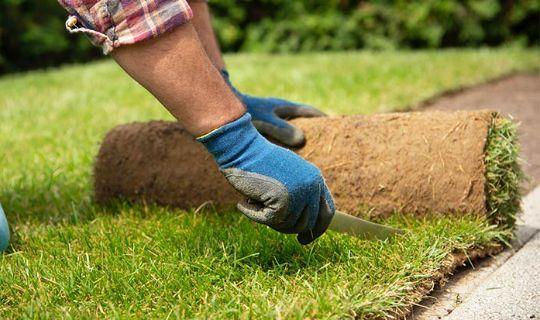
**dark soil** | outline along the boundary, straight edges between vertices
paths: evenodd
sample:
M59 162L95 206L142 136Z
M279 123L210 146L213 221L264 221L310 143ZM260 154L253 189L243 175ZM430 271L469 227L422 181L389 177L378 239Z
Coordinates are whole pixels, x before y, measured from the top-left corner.
M233 207L241 198L228 183L220 172L212 157L202 145L198 143L176 122L153 121L146 123L135 123L118 126L109 132L102 143L97 159L94 172L95 195L96 201L102 203L118 198L136 202L153 202L164 205L169 205L186 209L195 208L210 201L222 208Z
M476 110L488 108L495 110L506 116L510 116L520 123L519 132L522 149L523 168L530 180L524 187L527 192L540 183L540 73L519 75L509 77L452 94L441 97L425 107L425 110Z
M292 121L305 131L307 143L298 153L321 168L339 209L353 213L368 212L370 216L387 216L395 210L413 214L461 212L485 213L484 149L488 128L494 115L488 111L476 112L437 112L405 113L327 118L300 119ZM96 200L102 203L117 197L135 201L146 201L189 209L210 201L222 208L233 206L240 198L221 175L211 156L181 128L177 122L156 122L129 124L115 128L107 135L101 147L96 164L95 175Z

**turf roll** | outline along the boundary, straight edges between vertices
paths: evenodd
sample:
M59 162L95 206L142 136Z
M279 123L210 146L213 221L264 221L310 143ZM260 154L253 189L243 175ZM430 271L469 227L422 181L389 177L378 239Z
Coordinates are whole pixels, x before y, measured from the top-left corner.
M519 185L523 175L518 161L518 149L515 124L491 110L468 112L419 112L303 119L291 121L305 131L306 145L294 151L321 168L339 209L364 217L386 217L396 211L414 215L441 214L486 214L499 225L513 226L520 204ZM241 198L220 173L211 155L184 130L180 124L173 122L154 121L146 123L134 123L118 126L107 134L101 146L95 165L95 200L103 204L115 199L141 202L150 202L187 209L196 208L206 203L212 203L219 208L233 207Z

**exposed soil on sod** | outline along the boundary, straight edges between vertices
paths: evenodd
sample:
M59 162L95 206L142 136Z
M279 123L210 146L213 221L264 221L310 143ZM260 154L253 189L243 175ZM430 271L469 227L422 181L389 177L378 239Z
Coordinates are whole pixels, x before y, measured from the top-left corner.
M367 216L387 216L396 211L418 215L429 213L486 213L484 150L493 115L490 111L472 112L422 112L293 120L295 124L304 130L307 144L296 152L321 168L339 209ZM235 205L240 198L220 173L211 156L175 122L153 121L155 122L128 124L115 128L106 137L99 152L95 173L96 198L100 203L116 198L124 198L133 201L149 201L187 209L197 207L210 200L221 208Z
M117 198L121 198L131 201L149 201L164 205L170 205L186 209L195 208L211 200L221 208L232 207L242 198L228 183L220 172L212 157L201 144L197 143L177 122L152 121L145 123L134 123L118 126L111 130L104 139L97 158L94 175L95 181L95 200L102 203Z
M524 186L526 192L531 190L540 183L540 73L511 76L489 83L451 94L445 95L426 105L422 110L478 110L488 108L498 111L504 116L512 116L520 125L518 129L521 147L521 155L524 160L523 169L531 181Z
M298 153L319 167L330 187L338 208L353 213L364 207L362 214L372 216L387 216L396 211L418 215L429 213L485 213L486 200L484 190L485 183L484 150L487 135L493 116L490 111L470 113L456 112L450 113L430 112L312 119L300 119L292 121L304 130L307 143Z

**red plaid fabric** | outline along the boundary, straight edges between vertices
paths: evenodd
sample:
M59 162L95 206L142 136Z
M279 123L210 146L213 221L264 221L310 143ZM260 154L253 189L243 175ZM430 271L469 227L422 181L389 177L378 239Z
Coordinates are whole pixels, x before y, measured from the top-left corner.
M57 0L71 15L66 22L66 28L72 33L82 32L90 36L92 43L103 48L105 54L120 46L135 43L153 38L189 21L194 16L186 0Z

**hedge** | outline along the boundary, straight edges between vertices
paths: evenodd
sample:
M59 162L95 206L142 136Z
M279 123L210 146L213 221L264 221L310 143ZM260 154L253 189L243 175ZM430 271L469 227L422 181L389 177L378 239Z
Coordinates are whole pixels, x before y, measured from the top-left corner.
M535 46L540 44L540 0L437 0L397 1L383 0L363 1L341 0L242 0L216 0L211 3L215 19L214 23L223 51L294 52L316 50L334 50L416 48L470 47L508 45ZM51 66L66 62L82 61L101 56L99 50L93 49L83 35L74 36L66 33L63 26L67 13L53 0L2 0L0 4L0 73Z

